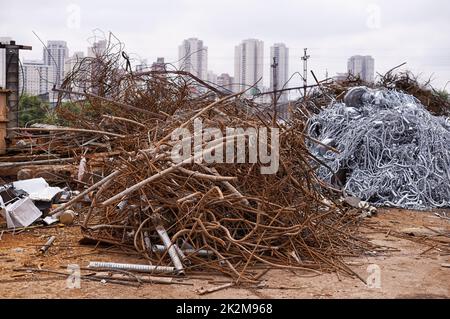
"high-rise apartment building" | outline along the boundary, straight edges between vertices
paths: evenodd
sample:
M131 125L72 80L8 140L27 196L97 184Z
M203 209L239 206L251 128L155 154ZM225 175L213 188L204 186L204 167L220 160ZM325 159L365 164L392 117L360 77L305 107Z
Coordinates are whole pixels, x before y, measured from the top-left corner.
M233 90L233 77L232 77L227 73L223 73L218 76L217 77L217 86L226 90L231 91Z
M43 61L45 65L52 66L54 73L54 78L50 81L58 87L63 83L64 77L65 62L68 58L69 52L67 45L65 41L48 41L47 46L43 51Z
M157 57L157 58L156 62L153 62L151 68L152 71L164 71L166 70L166 66L164 57Z
M23 72L19 72L19 81L20 85L23 85L23 92L29 95L42 95L51 92L53 85L53 81L55 77L55 70L52 65L48 65L39 60L24 60L22 64Z
M276 64L276 68L271 67L270 72L270 89L271 91L275 90L275 85L274 81L276 81L276 89L282 89L285 84L287 83L289 75L289 50L284 43L275 43L270 49L270 61L272 65L275 57ZM287 91L280 94L278 101L283 102L287 101Z
M263 85L262 79L263 75L264 47L263 41L255 39L247 39L237 46L235 48L235 61L234 72L235 91L240 91L253 85L258 81L256 88L250 91L249 94L253 94L262 89Z
M179 48L179 66L180 70L187 71L203 80L207 80L207 62L208 48L204 45L203 41L196 38L190 38L183 41Z
M374 70L374 59L370 56L363 56L357 55L351 57L348 61L348 73L354 76L358 76L362 80L369 83L373 83L375 75Z
M92 58L95 57L103 55L106 52L107 48L107 40L100 40L95 42L94 42L92 46L90 47L88 47L88 51L87 56Z
M73 71L76 66L80 63L85 56L84 57L84 52L80 51L77 51L69 58L65 61L64 76L65 77L71 72Z
M207 74L207 81L211 83L212 84L217 84L217 80L218 78L217 74L212 71L208 71Z

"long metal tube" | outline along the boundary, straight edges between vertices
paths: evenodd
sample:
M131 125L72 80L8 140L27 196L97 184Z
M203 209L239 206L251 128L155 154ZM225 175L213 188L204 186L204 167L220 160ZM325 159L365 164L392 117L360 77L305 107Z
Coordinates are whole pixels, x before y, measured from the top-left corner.
M165 266L146 265L138 264L115 263L113 262L94 262L89 262L88 268L99 269L123 270L142 272L151 273L175 273L176 271L175 267Z
M179 274L184 274L184 268L180 260L177 252L168 235L163 226L157 224L156 229L156 230L168 252L170 257L171 258L176 269Z

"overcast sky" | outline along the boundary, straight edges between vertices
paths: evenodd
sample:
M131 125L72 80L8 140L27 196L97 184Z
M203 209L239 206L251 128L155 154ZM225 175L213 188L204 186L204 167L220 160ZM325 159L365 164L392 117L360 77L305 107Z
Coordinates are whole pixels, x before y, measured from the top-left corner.
M61 1L10 1L0 0L0 36L12 36L19 44L33 45L33 52L21 52L24 59L42 59L42 46L32 31L36 32L42 40L66 40L70 51L85 51L96 28L106 33L111 31L125 44L128 54L137 59L148 59L149 64L159 56L165 57L168 62L177 60L178 46L184 38L195 37L202 39L209 49L208 68L216 73L233 73L234 46L245 38L258 38L265 42L265 85L269 84L269 48L274 43L283 41L290 49L290 73L302 70L301 57L304 47L309 48L310 66L322 80L327 69L330 75L346 71L346 62L349 56L357 54L372 55L375 59L375 71L382 73L403 62L408 62L407 68L417 73L422 73L424 79L433 76L435 87L442 88L450 79L450 2L445 0L422 1L416 0L374 0L370 1L352 0L316 0L312 1L290 0L265 1L259 0L173 0L145 1L129 0L89 1L83 0ZM291 86L299 84L295 79Z

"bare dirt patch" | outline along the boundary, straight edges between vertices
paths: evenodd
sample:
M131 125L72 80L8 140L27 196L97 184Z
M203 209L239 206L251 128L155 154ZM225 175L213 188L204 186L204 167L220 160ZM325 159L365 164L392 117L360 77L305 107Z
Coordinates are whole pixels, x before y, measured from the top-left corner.
M7 298L450 298L450 269L442 266L450 262L449 250L450 246L450 222L437 216L432 212L417 212L393 209L382 209L378 215L369 220L370 227L365 227L361 230L374 243L392 248L394 250L385 254L347 259L351 268L363 278L368 278L367 267L372 264L379 265L381 272L381 288L370 288L359 279L333 273L318 275L308 272L281 270L272 270L263 276L266 286L259 289L251 288L233 287L202 296L197 293L197 289L212 287L228 282L228 278L221 276L202 276L200 272L188 277L184 281L190 285L143 284L139 287L134 287L82 280L80 289L69 289L66 285L66 277L50 274L17 272L12 269L23 267L54 269L65 272L67 264L78 264L85 268L90 260L136 263L145 262L138 256L111 252L109 248L79 245L78 240L82 237L77 226L32 229L16 234L4 232L0 241L0 298ZM58 236L54 246L43 256L37 252L50 235ZM430 239L437 241L439 245L434 245Z

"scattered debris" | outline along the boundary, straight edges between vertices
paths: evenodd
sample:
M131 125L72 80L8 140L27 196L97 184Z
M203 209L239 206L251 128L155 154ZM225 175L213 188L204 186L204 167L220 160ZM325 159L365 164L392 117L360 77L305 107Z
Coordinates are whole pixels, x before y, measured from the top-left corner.
M341 199L341 200L352 207L361 209L362 211L362 217L371 217L371 216L376 214L377 212L377 208L373 206L372 206L367 202L363 201L356 197L348 196Z
M1 211L2 216L6 219L8 228L25 227L30 225L40 217L42 216L42 212L37 208L29 197L20 198L13 202L5 206L0 196L0 204L3 208Z
M53 243L55 241L56 237L57 236L51 236L45 244L45 245L40 248L39 251L41 254L45 254Z
M206 288L202 287L196 291L200 295L204 295L210 293L211 293L225 289L233 286L236 283L227 283L222 285L210 288Z
M60 221L56 218L52 216L46 216L43 220L43 222L47 225L51 225L58 222Z
M56 200L56 196L60 194L63 190L58 187L50 187L48 183L46 182L44 178L33 178L35 179L30 179L18 181L12 183L14 188L20 190L25 191L28 195L31 200L36 201L52 202Z
M68 274L69 273L50 269L32 268L16 268L12 270L19 272L36 273L45 273L54 274L67 278ZM138 287L140 283L136 283L117 279L108 279L108 283L129 286ZM80 279L100 282L106 278L99 278L95 276L84 275L80 275Z
M410 228L405 228L400 231L411 236L435 236L440 234L446 230L442 229L434 229L426 227L414 227Z
M60 222L65 225L69 225L73 224L76 214L73 210L66 210L60 214L56 216L57 215L53 215L52 218L58 217Z

